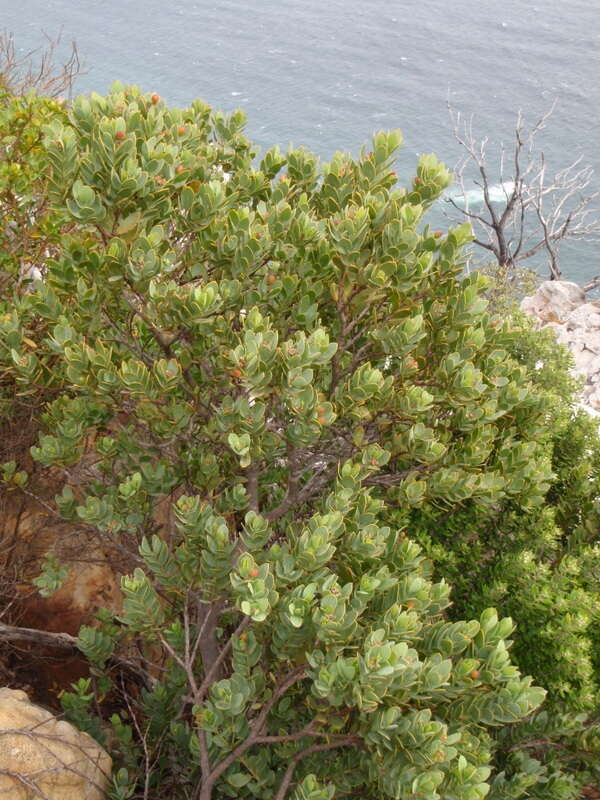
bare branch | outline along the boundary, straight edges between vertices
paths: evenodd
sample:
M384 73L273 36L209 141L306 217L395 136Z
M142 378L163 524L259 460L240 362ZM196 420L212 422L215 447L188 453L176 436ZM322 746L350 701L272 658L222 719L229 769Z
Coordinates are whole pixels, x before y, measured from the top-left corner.
M600 275L597 275L582 287L583 291L587 293L588 292L600 286Z
M2 623L0 623L0 641L15 641L33 644L38 646L73 650L77 648L78 638L67 633L57 633L37 630L28 628L16 627Z
M0 35L0 83L14 95L22 95L31 89L41 95L54 98L71 97L74 83L77 77L83 74L82 65L75 41L71 42L70 51L65 58L57 61L57 54L61 44L61 34L53 38L45 33L46 45L28 52L21 56L17 55L13 34L3 31Z
M232 648L234 637L239 636L249 625L251 621L250 617L245 616L242 620L227 642L221 650L220 654L206 673L202 683L195 693L194 698L195 705L200 703L212 684L224 660Z
M256 513L259 513L260 509L259 488L258 480L259 474L259 465L255 463L249 466L246 470L246 483L249 500L249 508Z
M508 148L502 142L496 181L492 176L486 155L487 139L477 140L473 133L473 119L466 121L448 102L455 138L463 150L463 156L455 171L457 181L462 191L462 203L457 196L448 198L449 205L474 227L474 244L492 253L499 266L511 269L517 264L541 252L546 252L551 279L560 279L559 248L563 241L573 238L600 239L600 207L596 202L600 197L600 192L587 193L593 177L592 167L583 165L581 156L565 167L550 175L544 154L537 146L536 136L546 128L555 108L556 103L527 130L522 113L518 112L512 144ZM468 169L478 176L470 181L482 192L479 200L473 200L466 185ZM513 165L507 175L507 163Z
M0 641L28 643L38 647L51 648L81 652L78 646L78 637L62 632L51 632L0 623ZM139 664L117 655L115 655L109 660L116 665L125 667L133 673L141 676L148 688L153 687L156 683L156 679L145 670Z

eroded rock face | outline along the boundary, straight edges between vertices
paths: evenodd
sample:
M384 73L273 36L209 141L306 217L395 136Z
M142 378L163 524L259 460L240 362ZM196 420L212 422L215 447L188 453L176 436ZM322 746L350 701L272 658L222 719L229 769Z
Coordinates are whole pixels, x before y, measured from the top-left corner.
M14 800L36 800L41 797L51 800L103 800L109 779L112 765L110 757L88 734L79 731L66 721L58 720L48 711L29 702L27 695L22 691L0 688L0 795Z
M546 281L541 284L535 294L524 298L520 306L522 311L536 319L539 327L549 327L553 329L559 342L569 347L574 361L574 373L585 380L582 392L583 406L594 415L600 414L600 301L587 301L585 294L577 284L561 281Z

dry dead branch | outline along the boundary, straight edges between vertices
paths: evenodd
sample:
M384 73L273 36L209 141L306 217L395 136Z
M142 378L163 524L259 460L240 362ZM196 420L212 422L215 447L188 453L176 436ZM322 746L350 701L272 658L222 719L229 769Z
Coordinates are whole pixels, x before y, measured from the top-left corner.
M45 46L31 50L23 55L17 54L13 34L6 32L0 32L0 84L14 95L22 95L31 90L48 97L57 98L61 97L70 98L76 78L83 74L82 65L75 41L71 43L70 50L66 58L59 58L58 53L61 42L61 35L54 37L44 34L46 41Z
M581 156L564 168L553 173L549 171L544 152L537 147L537 135L545 129L554 110L555 104L528 130L521 112L517 116L513 142L509 145L501 144L498 171L491 170L487 149L489 138L478 139L473 132L473 118L466 119L448 103L456 139L464 153L455 170L455 177L463 195L447 198L454 210L471 223L474 231L474 243L489 253L501 268L510 270L520 263L538 254L544 254L548 260L550 279L560 279L559 246L567 239L600 240L600 191L590 191L594 169L582 164ZM481 193L480 202L470 206L467 178L474 170L476 177L473 183ZM600 276L584 287L586 291L600 284Z

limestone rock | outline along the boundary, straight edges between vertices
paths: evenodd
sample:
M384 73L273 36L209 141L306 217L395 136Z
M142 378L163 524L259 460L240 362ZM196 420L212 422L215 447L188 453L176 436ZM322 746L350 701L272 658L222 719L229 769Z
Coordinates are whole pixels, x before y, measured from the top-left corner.
M586 349L578 349L572 351L573 358L576 370L578 374L583 374L587 375L593 362L595 361L595 353Z
M58 720L48 711L29 702L27 695L22 691L0 688L0 795L11 800L35 800L41 797L51 800L100 800L104 798L112 764L110 757L89 735L78 730L66 721Z
M600 328L600 306L595 303L585 303L576 307L568 316L566 320L566 326L569 331L577 328L594 329Z
M528 314L537 318L543 323L554 322L563 323L575 308L586 302L585 292L576 284L564 281L545 281L540 284L535 294L524 298L521 304L521 310Z
M596 386L597 387L592 387L592 392L585 397L585 402L586 406L590 408L596 412L600 412L600 388ZM597 414L594 414L595 417Z
M586 349L591 351L597 355L600 355L600 329L596 330L586 331L584 336L585 344Z
M588 372L588 383L591 385L600 383L600 355L595 354L593 361L589 365L587 372Z
M535 294L524 298L521 304L521 310L536 319L538 327L546 327L554 330L558 342L567 346L572 354L574 364L573 373L585 380L581 393L582 407L594 416L598 416L600 411L600 301L586 301L585 293L574 283L559 281L546 281L540 285Z

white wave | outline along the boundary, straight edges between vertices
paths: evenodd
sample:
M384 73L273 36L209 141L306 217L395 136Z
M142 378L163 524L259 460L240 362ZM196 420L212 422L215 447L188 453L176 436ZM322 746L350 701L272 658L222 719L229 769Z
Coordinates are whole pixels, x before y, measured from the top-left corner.
M482 206L484 202L484 192L482 188L478 187L466 191L463 193L448 193L444 199L448 202L451 201L467 210L474 207ZM515 185L513 181L505 181L505 182L493 185L488 188L488 192L489 198L492 203L505 203L514 189Z

